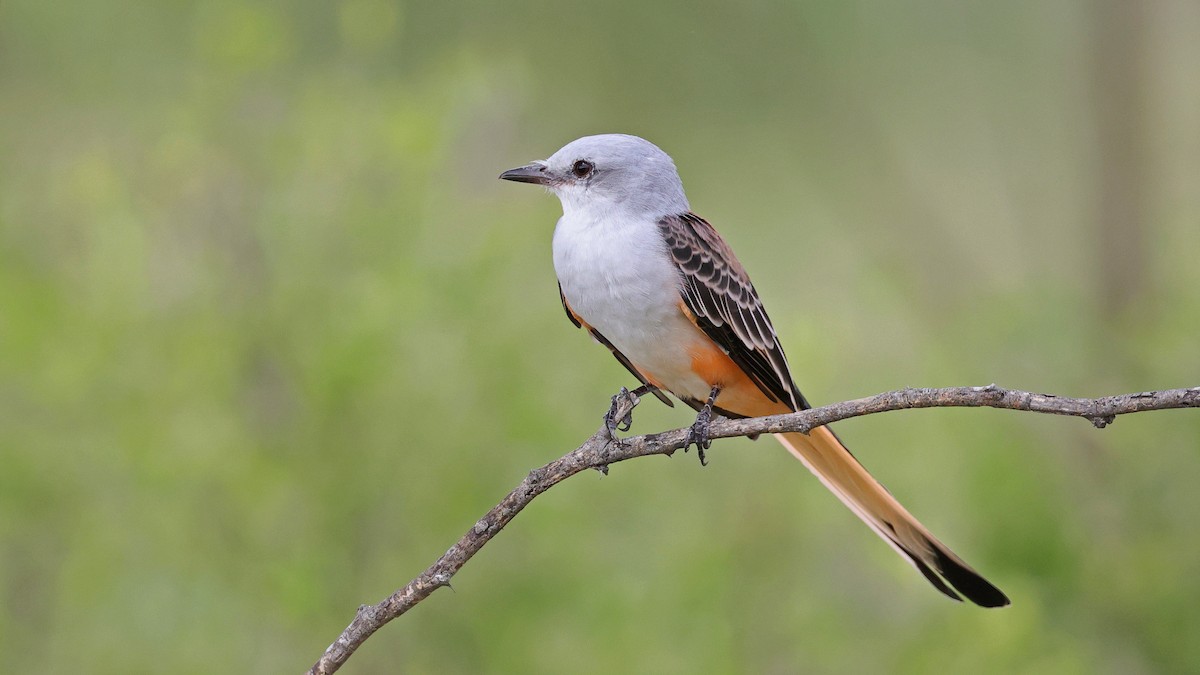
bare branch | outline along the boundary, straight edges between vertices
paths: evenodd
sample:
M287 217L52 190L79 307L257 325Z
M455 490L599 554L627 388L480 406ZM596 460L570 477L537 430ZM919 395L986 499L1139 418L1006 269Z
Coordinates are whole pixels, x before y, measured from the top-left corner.
M408 611L440 587L448 586L452 576L537 496L567 478L588 468L606 471L610 464L642 456L672 453L685 445L689 430L683 429L622 439L612 436L607 422L589 440L568 454L529 473L519 485L478 521L449 550L410 583L376 605L360 606L353 621L310 669L310 675L327 675L338 670L364 641L385 624ZM904 389L784 415L738 420L715 420L708 431L711 438L718 438L780 432L807 432L815 427L858 416L905 409L941 407L987 407L1082 417L1100 429L1112 423L1117 415L1153 410L1200 407L1200 387L1120 395L1093 399L1070 398L1001 388L995 386L928 389ZM638 399L624 391L616 397L607 420L626 420Z

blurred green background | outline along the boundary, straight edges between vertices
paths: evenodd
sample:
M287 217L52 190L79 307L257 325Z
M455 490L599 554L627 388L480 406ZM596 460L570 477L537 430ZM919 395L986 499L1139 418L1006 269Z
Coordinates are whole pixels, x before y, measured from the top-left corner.
M588 133L619 131L646 136L675 156L695 209L724 231L764 295L803 391L818 404L909 386L989 383L1083 397L1200 384L1200 9L1192 2L666 2L66 2L4 1L0 6L0 648L7 673L298 672L312 663L364 602L376 602L420 572L528 471L574 448L595 429L612 393L632 378L562 315L548 251L558 201L536 189L496 181L496 175ZM1179 411L1133 415L1100 432L1079 420L986 410L934 410L875 416L838 425L849 446L927 525L1014 599L1001 612L956 605L939 596L773 442L720 441L703 470L692 455L645 459L577 477L540 498L439 593L367 642L344 672L1023 672L1132 673L1200 671L1200 413ZM692 415L648 400L638 411L635 433L686 425Z

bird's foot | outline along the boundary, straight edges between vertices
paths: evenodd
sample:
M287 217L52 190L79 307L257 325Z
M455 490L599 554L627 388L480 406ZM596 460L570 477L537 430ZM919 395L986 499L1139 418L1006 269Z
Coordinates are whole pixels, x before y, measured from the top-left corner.
M640 403L640 396L650 391L649 387L642 386L632 391L622 387L618 393L612 397L612 401L609 409L604 416L605 425L611 438L617 441L616 431L624 432L630 430L632 423L632 411Z
M686 453L693 444L697 449L697 455L702 466L707 465L705 451L711 447L711 440L708 434L716 398L720 391L720 387L714 387L704 406L700 409L694 422L690 428L684 449Z
M694 423L690 428L684 450L686 453L693 444L697 449L698 457L702 466L707 464L705 452L711 445L711 440L708 436L708 428L711 421L711 412L702 410L698 415Z

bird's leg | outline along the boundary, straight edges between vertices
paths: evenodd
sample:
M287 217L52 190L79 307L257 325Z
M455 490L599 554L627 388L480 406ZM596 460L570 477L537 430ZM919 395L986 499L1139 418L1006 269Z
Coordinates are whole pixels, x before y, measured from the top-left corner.
M716 399L721 390L721 386L714 386L704 405L699 411L695 421L689 431L687 441L684 447L685 453L694 443L698 452L698 457L702 465L706 465L705 451L711 446L711 440L708 436L708 431Z
M632 411L640 401L640 397L658 389L650 385L642 385L631 392L623 386L617 394L613 396L611 405L604 417L605 424L611 437L615 438L616 431L628 431L632 424Z

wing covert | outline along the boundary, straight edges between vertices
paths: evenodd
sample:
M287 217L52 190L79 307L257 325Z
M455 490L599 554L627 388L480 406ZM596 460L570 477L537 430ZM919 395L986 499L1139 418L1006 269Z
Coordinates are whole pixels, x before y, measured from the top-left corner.
M771 399L785 402L798 410L810 407L794 383L786 359L768 315L746 272L728 245L708 222L689 212L660 219L659 225L671 257L684 276L681 295L695 323L739 365Z

